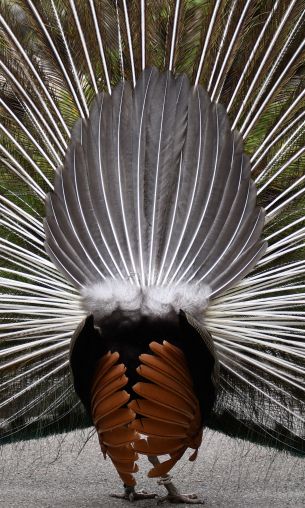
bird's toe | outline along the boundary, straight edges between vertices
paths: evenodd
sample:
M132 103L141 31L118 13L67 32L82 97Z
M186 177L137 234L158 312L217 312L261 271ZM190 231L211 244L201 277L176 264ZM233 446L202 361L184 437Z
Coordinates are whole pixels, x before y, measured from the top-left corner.
M150 499L154 499L157 495L153 493L149 493L144 490L136 491L133 487L131 488L125 488L125 492L121 494L113 493L109 495L114 498L128 500L129 502L133 502L139 500Z
M162 503L167 502L175 504L204 504L204 501L198 498L199 497L195 494L180 494L176 493L178 494L169 494L166 496L162 497L158 499L157 504L161 504Z

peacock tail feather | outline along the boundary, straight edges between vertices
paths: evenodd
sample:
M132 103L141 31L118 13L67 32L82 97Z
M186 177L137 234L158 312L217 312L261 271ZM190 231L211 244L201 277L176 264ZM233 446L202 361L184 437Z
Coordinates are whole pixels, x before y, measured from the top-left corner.
M304 108L305 0L153 0L17 0L1 0L1 121L0 268L1 293L0 356L0 420L3 439L49 428L59 421L70 427L80 424L81 409L72 387L69 370L69 345L72 334L87 314L82 301L94 282L107 285L110 279L118 280L118 292L128 283L137 298L137 288L194 283L202 290L193 323L196 329L201 318L213 338L221 367L221 388L210 425L238 435L240 423L254 432L255 438L304 453L305 413L304 266L305 208L305 112ZM100 122L103 164L116 170L97 180L98 140L93 137L92 125ZM234 194L247 212L243 216L234 214L234 200L225 197ZM233 167L240 165L239 179L248 174L242 193ZM226 168L229 193L224 192L220 168ZM77 224L69 222L69 210L78 208ZM140 189L155 189L143 203ZM139 168L137 181L130 179L130 168ZM199 171L199 161L215 161ZM168 207L168 194L173 191L176 199ZM57 216L66 227L63 233L57 226ZM150 159L143 146L151 141ZM145 205L148 222L144 225L142 209ZM206 238L205 248L199 242L203 231ZM81 170L90 159L90 172ZM77 253L78 265L72 258L72 251ZM169 175L168 164L177 169ZM161 227L165 216L169 228ZM181 156L184 141L186 157Z

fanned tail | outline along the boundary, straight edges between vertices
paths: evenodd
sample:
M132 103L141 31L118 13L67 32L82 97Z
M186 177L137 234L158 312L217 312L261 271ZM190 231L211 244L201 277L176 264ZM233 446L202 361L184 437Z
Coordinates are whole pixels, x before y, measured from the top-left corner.
M68 345L73 331L84 316L78 290L91 282L116 279L135 285L202 284L213 288L203 322L213 337L221 363L223 394L216 409L221 428L227 427L221 415L242 421L286 446L304 450L304 204L305 179L304 172L304 3L297 1L238 2L223 0L205 3L178 1L139 2L30 0L12 4L1 2L1 193L0 197L1 229L1 391L0 412L4 437L38 424L45 425L70 411L74 403L68 373ZM46 230L50 254L60 272L44 252L44 201L50 192ZM93 125L102 125L98 139L105 148L101 153L91 131ZM159 134L147 160L146 144L154 131ZM261 208L265 209L264 245L260 239L264 217ZM146 202L143 198L147 187L153 190ZM166 169L171 163L176 170L168 174ZM226 176L225 187L221 181L222 171ZM249 184L249 171L255 184ZM203 170L203 161L211 161Z
M46 248L51 258L79 290L101 283L100 296L106 280L106 293L109 288L108 279L131 281L143 289L148 286L175 286L181 284L209 286L213 296L231 286L247 274L261 257L266 247L260 238L264 219L262 211L255 207L256 195L255 187L250 178L249 160L243 153L240 137L232 132L224 108L211 103L206 93L199 87L191 89L185 76L174 78L169 72L159 75L157 71L147 69L132 93L128 84L118 85L110 97L103 95L96 100L87 121L82 121L73 132L63 168L56 176L54 192L49 195L47 202L46 235ZM118 267L113 266L110 259L117 259ZM142 120L134 122L140 111ZM94 186L99 187L99 194L92 190ZM94 204L90 194L97 196ZM134 147L131 140L139 140ZM103 309L102 296L99 301Z

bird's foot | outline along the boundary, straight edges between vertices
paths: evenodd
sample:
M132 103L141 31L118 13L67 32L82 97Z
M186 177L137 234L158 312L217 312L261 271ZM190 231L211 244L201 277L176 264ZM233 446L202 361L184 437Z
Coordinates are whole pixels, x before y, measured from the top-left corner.
M158 499L157 504L160 504L166 502L178 504L204 504L204 501L198 498L196 494L182 494L176 493L178 494L169 494L166 496L162 497Z
M158 479L158 485L163 485L166 489L168 493L167 496L161 497L158 499L157 504L162 504L160 503L166 502L178 504L204 504L204 501L198 498L197 494L180 494L178 490L171 480L170 474L169 476L168 474Z
M147 493L147 492L143 490L136 492L134 488L135 487L125 487L125 490L123 494L118 494L114 493L109 495L114 498L127 500L131 502L138 501L136 500L152 499L156 497L156 494L152 493Z

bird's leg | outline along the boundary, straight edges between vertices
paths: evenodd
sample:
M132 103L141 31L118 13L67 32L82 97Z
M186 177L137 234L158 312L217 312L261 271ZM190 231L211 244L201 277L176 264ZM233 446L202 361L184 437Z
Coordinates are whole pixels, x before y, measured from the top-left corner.
M110 494L111 497L115 498L129 500L127 501L133 502L137 500L150 499L156 498L156 494L148 493L145 490L136 492L134 487L132 486L128 486L124 484L124 493L122 494Z
M180 494L178 490L171 480L170 475L166 475L161 477L158 482L159 484L164 485L168 493L167 496L162 497L158 500L158 504L165 502L175 503L180 504L178 503L191 504L204 504L204 501L199 499L196 494ZM158 457L154 456L148 456L148 460L155 466L160 464Z

